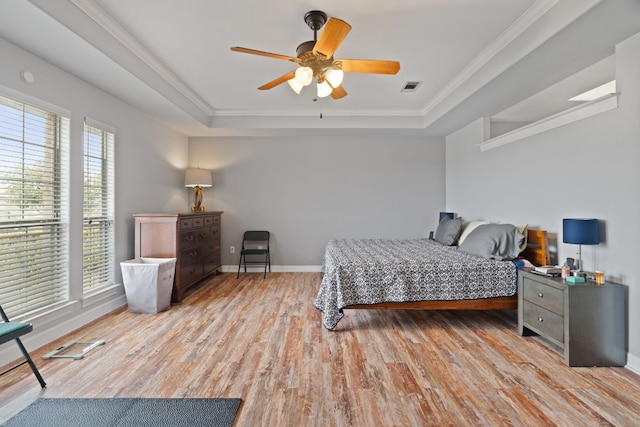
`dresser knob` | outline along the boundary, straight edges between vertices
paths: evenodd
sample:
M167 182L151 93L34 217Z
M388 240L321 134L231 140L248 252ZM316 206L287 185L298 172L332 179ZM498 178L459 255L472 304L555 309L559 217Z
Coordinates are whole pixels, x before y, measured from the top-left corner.
M538 320L541 324L543 321L543 317L538 317Z
M539 292L538 295L540 298L543 298L543 293L541 292Z

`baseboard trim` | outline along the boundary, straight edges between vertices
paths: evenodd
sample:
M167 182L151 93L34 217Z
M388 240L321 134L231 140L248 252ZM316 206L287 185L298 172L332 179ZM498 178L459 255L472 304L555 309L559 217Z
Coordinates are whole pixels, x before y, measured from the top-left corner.
M271 270L273 272L322 272L322 265L272 265ZM238 269L238 265L222 265L222 272L228 272L237 273ZM247 268L247 272L260 272L264 271L264 267L248 266ZM244 271L244 266L241 270Z
M628 352L627 357L627 363L625 367L635 373L639 375L640 375L640 357L634 355Z

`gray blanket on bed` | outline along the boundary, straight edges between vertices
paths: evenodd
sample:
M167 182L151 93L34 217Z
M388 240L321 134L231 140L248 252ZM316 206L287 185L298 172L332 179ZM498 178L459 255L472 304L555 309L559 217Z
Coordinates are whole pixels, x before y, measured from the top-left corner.
M426 239L387 240L383 239L343 239L330 241L326 247L323 264L324 277L314 304L323 314L323 326L333 330L343 316L342 309L348 305L411 301L475 299L515 295L517 288L517 270L513 262L490 260L458 251L457 247L445 246L437 242Z

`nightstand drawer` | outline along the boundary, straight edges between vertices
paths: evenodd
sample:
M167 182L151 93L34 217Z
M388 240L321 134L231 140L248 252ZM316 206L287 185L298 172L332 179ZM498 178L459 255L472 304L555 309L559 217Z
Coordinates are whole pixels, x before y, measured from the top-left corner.
M528 301L524 301L523 308L523 321L531 327L537 329L541 333L560 342L564 342L564 318L554 313Z
M524 299L557 314L561 316L564 314L564 292L561 290L539 282L524 277L526 284L524 287Z

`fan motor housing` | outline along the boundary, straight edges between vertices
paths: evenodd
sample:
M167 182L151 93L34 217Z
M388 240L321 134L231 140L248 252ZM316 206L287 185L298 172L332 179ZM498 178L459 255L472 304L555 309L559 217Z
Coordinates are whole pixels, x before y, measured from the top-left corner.
M300 66L313 68L314 75L318 75L322 69L333 66L334 62L333 57L328 58L320 54L313 51L316 41L307 41L299 45L296 50L297 56Z
M307 41L300 44L296 49L296 53L298 58L302 58L301 57L304 53L312 51L316 43L316 41L310 40L312 41Z

